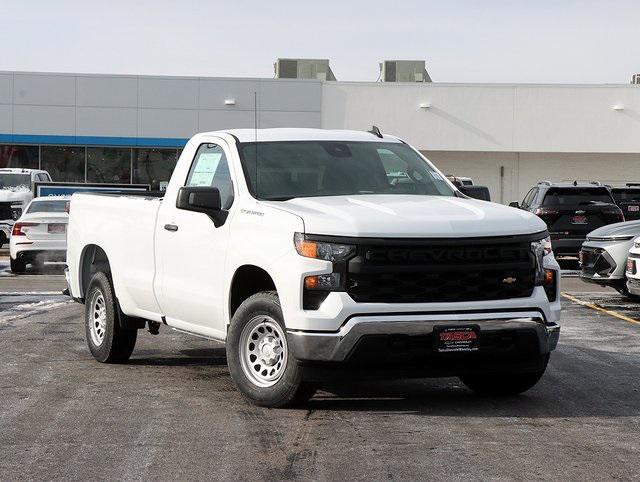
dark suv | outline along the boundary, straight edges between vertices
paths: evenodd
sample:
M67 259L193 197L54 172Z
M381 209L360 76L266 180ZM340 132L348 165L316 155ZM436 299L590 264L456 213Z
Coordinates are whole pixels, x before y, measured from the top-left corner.
M543 180L530 190L524 198L521 204L511 203L511 207L517 207L532 212L540 217L547 225L551 240L554 254L559 257L564 256L578 257L581 246L585 240L587 234L595 229L608 224L625 221L622 211L616 204L609 188L596 182L569 182L553 183Z
M624 187L614 187L611 189L614 200L623 212L624 216L627 221L640 219L640 184L634 183L629 183Z

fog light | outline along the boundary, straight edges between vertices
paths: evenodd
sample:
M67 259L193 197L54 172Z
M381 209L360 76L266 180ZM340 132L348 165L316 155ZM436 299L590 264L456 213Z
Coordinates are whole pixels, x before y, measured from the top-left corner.
M304 285L305 289L310 290L319 290L328 291L335 290L339 289L340 285L340 273L329 273L331 274L326 274L310 276L305 277L304 281Z

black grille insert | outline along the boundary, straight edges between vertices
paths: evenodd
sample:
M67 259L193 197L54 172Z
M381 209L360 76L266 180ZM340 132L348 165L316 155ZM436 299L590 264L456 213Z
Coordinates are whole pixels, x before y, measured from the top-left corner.
M535 280L535 261L530 249L530 240L501 242L494 239L484 241L476 240L461 244L460 239L429 241L413 245L400 244L394 245L392 240L384 245L358 245L357 256L348 262L347 271L346 290L356 302L410 303L482 301L532 296Z

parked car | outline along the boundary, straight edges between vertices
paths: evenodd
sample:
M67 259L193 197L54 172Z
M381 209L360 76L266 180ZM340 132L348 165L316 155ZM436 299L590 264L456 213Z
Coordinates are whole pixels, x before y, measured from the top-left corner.
M526 210L538 215L547 225L551 240L553 251L556 257L578 257L579 253L588 233L604 225L625 221L622 211L615 203L609 188L594 182L562 182L554 183L547 181L542 181L530 190L524 198L521 204L511 202L510 206Z
M627 221L640 219L640 184L630 183L623 187L614 187L611 189L613 197L616 203L621 209Z
M626 265L627 291L634 296L640 296L640 237L633 239L633 244L629 251Z
M474 391L504 395L519 393L533 387L542 376L560 335L559 268L552 254L545 224L536 216L464 196L418 151L394 136L362 132L308 129L237 130L197 134L185 145L163 199L146 196L74 194L71 202L66 273L70 296L85 304L86 337L90 352L100 362L124 362L134 350L137 331L146 325L156 334L161 324L226 343L228 367L235 385L248 401L273 408L311 397L318 381L339 377L459 376Z
M32 191L32 186L35 181L51 181L49 174L45 171L32 169L10 168L0 168L0 247L9 241L11 231L15 220L21 216L23 208L30 202L33 196Z
M588 234L585 242L583 243L579 258L581 269L581 279L586 282L612 287L624 295L628 295L626 273L626 267L629 250L633 245L633 239L640 235L640 220L616 223L599 228Z
M40 197L32 200L27 206L25 211L13 226L10 241L10 268L13 273L23 273L29 264L38 269L42 267L45 262L64 262L66 258L66 231L68 220L69 197Z
M487 201L491 201L489 187L474 185L472 178L467 177L463 177L450 175L446 175L447 179L464 194L472 198Z

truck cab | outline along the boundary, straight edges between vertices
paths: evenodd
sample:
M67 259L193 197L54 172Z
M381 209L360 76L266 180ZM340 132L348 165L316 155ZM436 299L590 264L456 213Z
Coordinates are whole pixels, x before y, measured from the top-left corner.
M14 223L21 215L24 208L31 200L33 196L32 191L33 183L37 181L50 182L51 178L48 172L42 170L15 168L0 168L0 248L4 244L8 243L12 227Z
M560 326L559 275L544 223L533 214L467 197L415 149L397 137L369 132L294 129L236 130L197 134L186 144L163 198L149 196L73 194L68 228L67 279L71 297L85 304L85 331L90 352L100 362L124 362L134 350L137 330L146 326L156 334L162 325L226 343L230 374L239 391L252 403L278 408L308 398L322 380L344 377L458 376L475 391L502 394L521 393L537 383L558 340Z

